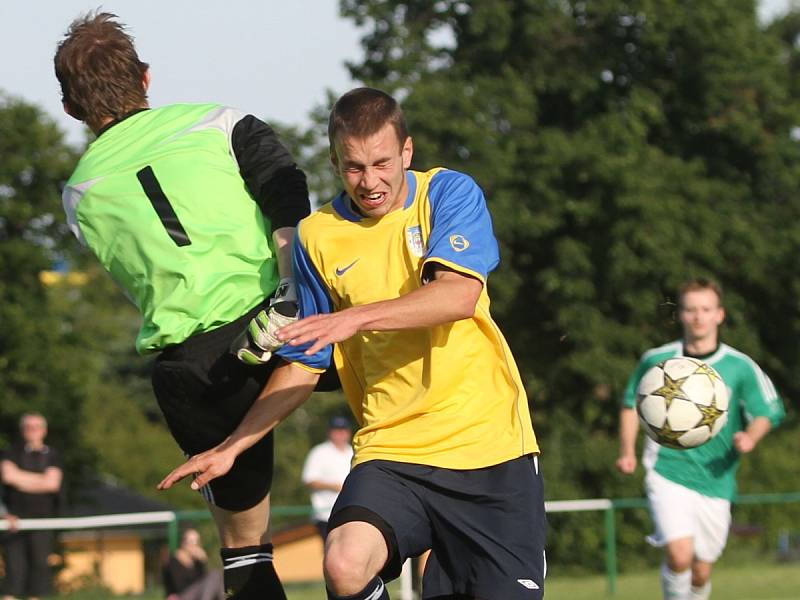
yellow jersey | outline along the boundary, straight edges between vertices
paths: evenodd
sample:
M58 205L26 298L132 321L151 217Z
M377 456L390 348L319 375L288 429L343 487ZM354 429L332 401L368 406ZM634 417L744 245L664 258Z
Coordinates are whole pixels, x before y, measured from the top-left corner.
M398 297L425 285L422 269L431 261L480 280L485 285L472 318L427 328L390 331L364 331L313 356L314 367L326 368L332 355L347 399L360 426L354 438L354 465L378 459L456 469L473 469L495 465L539 450L532 426L527 400L515 361L500 330L490 315L486 279L500 258L483 192L469 176L451 170L436 169L426 172L407 171L409 191L403 207L378 218L366 218L354 210L345 192L299 223L294 250L294 265L302 318Z

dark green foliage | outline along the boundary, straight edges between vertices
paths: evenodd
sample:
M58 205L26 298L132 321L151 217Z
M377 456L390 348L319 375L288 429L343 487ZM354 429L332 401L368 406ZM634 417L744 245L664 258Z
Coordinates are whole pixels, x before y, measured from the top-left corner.
M82 251L65 225L59 192L77 162L78 152L64 144L62 132L34 106L3 96L0 100L0 384L0 447L4 448L16 437L18 416L27 410L44 413L50 424L49 442L63 451L68 502L80 501L80 486L96 472L110 476L145 495L186 506L201 506L198 495L185 489L158 494L154 486L168 471L167 467L184 460L162 423L149 387L149 360L136 356L132 346L140 318L89 253ZM87 283L74 285L67 280L44 286L39 274L54 268L55 264L65 264L75 273L86 275Z
M68 472L79 474L82 468L92 464L95 454L82 438L79 428L85 417L83 403L83 374L87 366L69 322L63 321L50 311L48 294L39 279L40 272L49 268L59 256L65 231L60 214L59 186L65 181L75 160L75 153L63 143L61 134L53 123L34 107L0 94L0 391L0 447L5 448L17 435L18 416L27 411L40 411L49 418L51 443L65 449L64 458Z
M364 60L350 66L354 78L396 94L403 101L415 143L415 169L444 166L469 172L486 192L502 251L502 264L490 280L494 313L507 336L525 379L542 448L548 498L641 497L641 473L629 478L615 473L618 398L640 352L677 336L674 288L688 276L712 275L724 283L728 313L724 339L754 357L772 377L790 407L789 421L743 461L740 480L743 493L797 491L796 469L800 357L797 258L800 254L800 88L799 15L790 15L766 27L758 25L753 0L676 1L464 0L341 0L341 13L363 27ZM66 451L68 480L74 484L88 469L110 474L139 491L186 508L202 505L185 483L166 496L153 487L182 458L164 426L148 384L152 358L135 356L132 344L139 318L96 264L65 231L58 190L77 160L53 124L34 107L3 97L0 106L0 446L7 444L21 412L35 408L50 417L53 441ZM273 504L306 504L300 471L307 449L324 439L327 415L346 410L339 394L316 395L278 429ZM599 567L603 558L601 514L552 516L549 555L552 565ZM326 124L330 96L309 130L277 127L308 176L313 195L323 203L340 188L329 165ZM621 565L628 569L659 557L642 542L651 525L646 510L632 509L617 513ZM797 527L797 506L739 506L733 513L737 522L762 528L761 544L774 544L778 530ZM87 286L42 286L37 275L62 258L91 277Z
M800 117L794 78L798 63L795 42L800 23L795 15L764 30L757 22L754 2L718 0L700 3L602 0L591 2L532 0L411 2L342 0L342 13L364 27L364 60L350 67L355 78L396 94L403 101L415 143L415 168L426 169L441 165L470 172L485 190L502 248L502 264L490 281L495 313L520 364L532 402L551 498L641 496L641 482L614 472L618 397L639 353L677 336L674 288L689 276L709 275L719 279L727 291L728 320L723 339L755 357L790 400L798 397L798 286L800 146L792 136ZM550 545L553 563L585 562L586 553L601 556L598 534L578 518L557 517ZM641 552L643 531L650 525L644 513L620 530L623 551ZM767 443L754 456L774 467L775 477L796 482L786 460L773 460L780 449ZM743 486L759 486L760 471L743 471Z

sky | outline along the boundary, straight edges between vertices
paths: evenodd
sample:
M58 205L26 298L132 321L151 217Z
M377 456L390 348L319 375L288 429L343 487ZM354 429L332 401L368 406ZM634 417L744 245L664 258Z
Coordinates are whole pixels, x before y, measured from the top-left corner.
M103 10L117 14L135 38L140 58L151 65L152 80L149 97L152 106L178 102L219 102L254 114L266 120L298 125L307 124L310 111L325 100L327 88L339 95L354 86L344 65L346 60L357 61L362 55L359 43L361 33L352 22L339 17L337 0L128 0L105 0ZM52 55L72 19L101 5L99 0L0 0L0 91L38 105L66 131L68 141L77 146L85 139L82 125L62 112L58 84L53 74ZM769 20L800 0L761 0L759 10L762 20Z
M270 121L300 125L308 123L309 111L326 100L326 88L340 94L355 86L343 62L361 58L359 40L361 33L352 22L338 16L338 0L138 0L134 1L108 0L102 3L103 10L118 15L134 37L140 59L150 64L152 78L149 96L151 106L180 102L217 102L235 107ZM100 6L102 0L0 0L0 91L37 105L59 124L71 144L78 145L85 139L83 126L62 112L59 85L53 73L52 58L57 44L74 18Z

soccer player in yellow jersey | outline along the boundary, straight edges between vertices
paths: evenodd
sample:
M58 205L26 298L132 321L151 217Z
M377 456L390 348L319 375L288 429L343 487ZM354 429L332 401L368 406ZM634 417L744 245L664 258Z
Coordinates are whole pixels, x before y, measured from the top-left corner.
M423 580L423 597L496 600L541 599L544 593L546 524L537 444L522 383L512 355L490 312L486 281L500 258L483 192L468 175L441 168L425 172L409 170L414 148L400 107L392 97L376 89L358 88L339 98L328 121L331 158L346 191L299 224L293 250L301 320L278 330L278 338L302 349L322 371L333 357L346 396L360 426L354 438L354 466L332 511L324 564L329 599L378 600L389 598L383 581L397 577L405 559L432 548Z

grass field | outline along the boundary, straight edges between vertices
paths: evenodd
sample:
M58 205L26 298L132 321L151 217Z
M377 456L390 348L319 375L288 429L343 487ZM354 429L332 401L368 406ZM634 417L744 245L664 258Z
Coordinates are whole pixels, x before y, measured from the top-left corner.
M718 566L713 580L714 586L712 600L800 600L800 567L797 563L791 564L757 563L746 567ZM545 597L549 600L594 600L607 597L607 582L604 576L561 578L554 576L548 579ZM647 570L639 573L621 575L617 582L617 591L612 600L657 600L661 597L657 570ZM322 585L292 585L287 588L288 600L324 600L326 596ZM109 594L98 592L61 596L70 600L106 600ZM119 600L163 600L163 595L154 590L146 595L118 597ZM396 585L392 585L393 598L399 598Z

